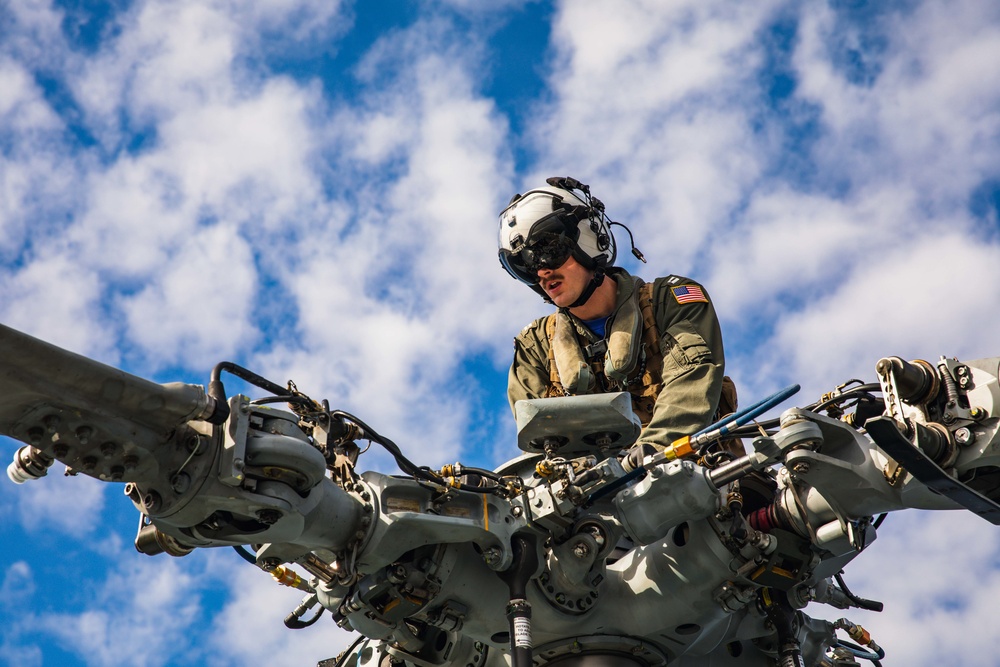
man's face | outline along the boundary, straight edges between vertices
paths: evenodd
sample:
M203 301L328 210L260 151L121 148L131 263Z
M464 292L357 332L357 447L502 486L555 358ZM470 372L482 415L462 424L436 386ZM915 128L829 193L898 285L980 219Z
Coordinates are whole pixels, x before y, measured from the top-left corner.
M565 263L555 269L539 269L537 273L540 286L552 302L559 307L567 307L579 298L591 279L592 273L571 256Z

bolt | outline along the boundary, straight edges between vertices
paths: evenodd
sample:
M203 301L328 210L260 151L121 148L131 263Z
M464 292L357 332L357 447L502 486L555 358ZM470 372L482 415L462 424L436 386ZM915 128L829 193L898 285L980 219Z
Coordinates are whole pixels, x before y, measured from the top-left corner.
M795 474L803 475L808 473L810 469L810 464L804 461L800 461L793 465L792 470Z
M555 597L555 599L557 603L561 604L565 603L566 599L566 598L565 594L561 593L557 593Z
M500 549L496 547L491 547L484 550L482 556L485 563L491 567L500 563L502 557L502 553Z
M81 461L83 470L88 473L93 472L96 467L97 463L96 457L88 456Z
M240 458L235 458L233 461L233 468L239 471L244 470L245 466L245 462Z
M201 453L200 449L201 439L199 435L196 434L191 436L187 439L185 444L188 451Z
M281 565L281 561L276 558L270 557L262 560L260 564L261 569L267 572L271 572Z
M89 426L84 425L79 427L76 431L76 435L79 441L83 445L88 444L89 438L93 433L93 429Z
M30 429L29 429L27 433L30 444L34 446L38 446L44 433L43 429L40 427L35 427Z
M184 494L190 487L190 476L183 472L179 472L172 477L170 481L172 490L178 494Z
M962 427L957 429L954 434L956 442L960 445L965 446L971 445L975 438L974 434L968 427Z
M138 457L129 455L125 457L123 462L126 471L132 472L138 467L139 461Z
M523 509L519 506L513 506L511 509L511 514L516 518L521 517L523 513Z
M579 542L573 546L572 550L574 555L578 558L586 558L590 553L590 549L588 545L584 542Z
M64 443L59 442L55 444L53 448L53 452L57 458L62 458L66 456L69 452L69 446Z
M48 415L43 421L46 429L49 434L54 434L57 430L60 423L58 416L54 415Z
M122 480L125 474L125 470L123 466L112 466L110 472L111 480L117 482Z
M117 450L117 446L112 442L106 442L101 445L100 450L104 458L107 460L112 458Z
M972 407L969 414L972 419L979 421L983 419L988 416L987 412L984 408L980 407Z

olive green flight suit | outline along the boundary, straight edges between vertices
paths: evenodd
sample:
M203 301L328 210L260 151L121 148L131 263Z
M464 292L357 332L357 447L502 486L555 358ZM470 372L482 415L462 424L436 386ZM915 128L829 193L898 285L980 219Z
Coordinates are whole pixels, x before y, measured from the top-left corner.
M654 281L652 295L653 314L658 328L660 349L663 357L662 389L656 399L651 419L644 425L636 444L646 443L663 447L683 436L693 434L713 422L719 404L724 374L724 354L721 330L712 302L679 303L671 288L686 286L702 287L692 280L677 276L668 276ZM545 397L550 386L549 345L545 316L526 326L514 340L514 357L508 380L508 398L512 409L517 400ZM606 331L610 331L615 317L636 289L635 279L622 269L612 268L607 272L617 283L616 306L606 325ZM571 314L570 320L576 325L579 342L584 346L598 342L599 337ZM622 391L602 378L603 391Z

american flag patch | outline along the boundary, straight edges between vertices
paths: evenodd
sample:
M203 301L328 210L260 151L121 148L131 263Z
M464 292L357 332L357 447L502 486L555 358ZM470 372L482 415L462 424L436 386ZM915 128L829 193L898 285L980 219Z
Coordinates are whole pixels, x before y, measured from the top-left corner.
M679 304L695 303L700 302L708 303L708 300L703 291L699 286L693 285L685 285L671 288L674 297Z

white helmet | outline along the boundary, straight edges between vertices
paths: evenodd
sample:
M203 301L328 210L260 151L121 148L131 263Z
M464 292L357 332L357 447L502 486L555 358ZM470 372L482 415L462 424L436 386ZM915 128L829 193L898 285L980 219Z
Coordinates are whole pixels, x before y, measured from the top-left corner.
M535 288L539 280L537 272L540 268L558 269L571 255L586 268L602 274L604 269L613 265L617 255L616 243L610 229L612 223L604 211L603 203L591 196L588 186L568 177L553 177L546 180L549 185L530 190L522 195L515 195L500 215L498 244L500 262L511 276Z

